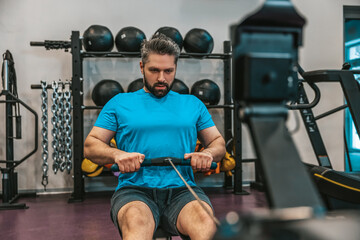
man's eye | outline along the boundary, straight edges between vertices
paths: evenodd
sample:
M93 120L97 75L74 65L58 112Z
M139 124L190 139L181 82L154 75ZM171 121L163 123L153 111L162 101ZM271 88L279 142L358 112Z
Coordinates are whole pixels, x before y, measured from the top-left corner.
M167 73L172 73L174 71L171 69L169 69L164 71Z

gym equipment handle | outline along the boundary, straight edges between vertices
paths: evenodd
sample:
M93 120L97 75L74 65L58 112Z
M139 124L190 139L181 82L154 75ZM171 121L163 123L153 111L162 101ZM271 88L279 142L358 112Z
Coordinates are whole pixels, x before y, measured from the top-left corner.
M71 48L71 42L69 41L64 41L50 40L46 40L43 42L31 41L30 44L30 46L40 47L43 46L48 50L53 49L63 49L68 50L66 49Z
M162 158L144 159L144 160L141 164L141 166L170 166L169 159L175 164L173 165L179 165L190 166L190 160L180 159L181 158L165 157L160 157ZM111 171L116 172L120 171L117 164L113 164L111 168ZM216 162L212 162L210 169L215 169L217 168L217 164Z
M43 42L39 42L31 41L30 44L30 46L45 46L45 43Z

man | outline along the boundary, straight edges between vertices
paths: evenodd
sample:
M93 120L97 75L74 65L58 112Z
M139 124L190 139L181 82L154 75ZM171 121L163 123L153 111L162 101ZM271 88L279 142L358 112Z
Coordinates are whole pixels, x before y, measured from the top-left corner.
M120 168L119 183L111 201L112 205L111 214L113 222L119 229L123 239L152 239L153 234L159 224L170 233L179 234L182 238L201 239L210 239L216 230L216 226L212 219L189 192L175 171L171 166L151 166L141 167L142 160L163 157L171 157L189 159L192 166L177 166L178 170L204 203L209 212L213 212L210 201L201 189L194 182L193 170L204 171L209 170L211 163L220 161L225 153L225 144L224 140L214 124L204 104L193 95L182 95L170 90L175 77L177 62L180 52L179 47L170 39L161 35L144 42L141 49L140 69L144 79L144 88L136 92L118 94L107 103L99 115L94 127L86 138L84 153L85 157L100 165L116 163ZM206 150L200 152L194 152L197 138L201 141ZM109 147L109 142L115 136L118 149Z

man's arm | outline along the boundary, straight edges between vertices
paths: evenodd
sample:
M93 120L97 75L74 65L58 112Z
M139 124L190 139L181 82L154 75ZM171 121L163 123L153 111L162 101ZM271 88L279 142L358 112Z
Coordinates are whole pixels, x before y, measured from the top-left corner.
M116 163L118 164L120 172L125 173L129 172L133 172L139 170L141 162L142 162L145 156L139 153L129 153L109 146L110 140L115 136L115 132L102 128L94 126L90 132L86 139L84 143L84 156L96 164L101 165Z
M201 130L198 134L198 138L204 147L203 153L204 152L208 152L212 155L213 159L214 162L218 162L222 160L224 156L226 151L225 146L225 141L220 133L216 127L217 126L215 126Z
M205 149L201 152L196 152L183 155L185 159L191 158L191 165L194 170L205 171L209 170L212 162L217 162L221 161L224 156L226 151L225 148L225 141L216 127L217 126L213 126L202 130L198 132L198 138L204 147Z

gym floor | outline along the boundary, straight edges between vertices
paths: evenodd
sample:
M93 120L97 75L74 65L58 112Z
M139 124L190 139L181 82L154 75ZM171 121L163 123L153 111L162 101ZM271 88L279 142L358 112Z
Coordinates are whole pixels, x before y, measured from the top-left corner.
M62 194L40 195L33 197L21 197L18 202L25 203L30 208L17 210L0 210L0 239L13 240L46 240L50 239L55 240L65 239L70 240L95 240L102 239L111 240L120 239L119 235L110 218L109 212L111 192L104 193L94 193L88 194L83 202L77 203L67 203L70 194ZM267 204L264 193L248 188L244 188L250 195L234 195L232 191L219 187L215 188L203 188L211 200L214 207L216 217L221 221L225 218L227 212L232 211L243 213L255 208L262 208L267 207ZM172 240L178 240L182 238L173 236Z

